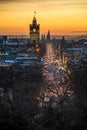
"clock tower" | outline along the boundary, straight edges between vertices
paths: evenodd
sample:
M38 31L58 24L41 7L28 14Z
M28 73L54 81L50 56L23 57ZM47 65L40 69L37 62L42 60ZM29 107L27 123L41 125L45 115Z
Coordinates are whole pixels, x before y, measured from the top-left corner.
M34 16L32 22L32 24L30 24L30 44L35 47L39 45L39 40L40 30L40 26L41 25L37 24L37 21L35 15Z

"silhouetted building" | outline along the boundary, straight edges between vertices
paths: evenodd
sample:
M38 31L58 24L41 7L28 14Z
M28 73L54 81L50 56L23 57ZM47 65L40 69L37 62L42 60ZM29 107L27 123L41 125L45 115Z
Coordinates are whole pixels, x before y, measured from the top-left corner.
M47 40L50 40L50 31L48 30L47 36Z
M30 24L30 44L34 45L35 46L39 45L39 41L40 31L40 24L37 24L37 21L35 15L32 22L32 24Z
M41 41L44 42L45 40L45 34L42 34L41 37Z
M5 34L3 37L3 44L6 44L7 42L7 36Z

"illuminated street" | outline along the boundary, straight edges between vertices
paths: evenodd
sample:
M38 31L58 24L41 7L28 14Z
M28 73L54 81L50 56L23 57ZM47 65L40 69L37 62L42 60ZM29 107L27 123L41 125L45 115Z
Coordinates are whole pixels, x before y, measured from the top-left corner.
M42 73L44 81L44 85L42 86L45 86L40 89L39 97L38 95L37 99L39 102L39 106L42 107L49 106L50 102L51 103L51 107L56 108L58 108L59 111L61 111L60 108L60 103L62 100L64 108L69 109L70 104L73 108L74 107L73 103L75 96L74 90L71 88L73 88L73 84L71 82L68 78L66 74L66 70L64 69L63 65L60 61L55 58L56 57L53 49L52 43L48 43L46 46L46 55L45 53L43 60L44 58L43 63L43 69Z

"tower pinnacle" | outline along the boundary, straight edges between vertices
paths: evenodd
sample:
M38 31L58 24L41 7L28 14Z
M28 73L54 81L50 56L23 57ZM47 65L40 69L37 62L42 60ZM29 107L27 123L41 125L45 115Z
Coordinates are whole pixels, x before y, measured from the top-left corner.
M34 18L36 14L36 11L34 11Z

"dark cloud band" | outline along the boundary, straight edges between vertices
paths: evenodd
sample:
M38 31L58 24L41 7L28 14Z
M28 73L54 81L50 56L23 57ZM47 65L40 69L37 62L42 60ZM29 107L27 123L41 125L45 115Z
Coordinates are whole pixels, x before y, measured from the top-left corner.
M48 0L0 0L0 2L43 2ZM51 1L53 0L49 0Z
M10 2L15 0L0 0L0 2Z

